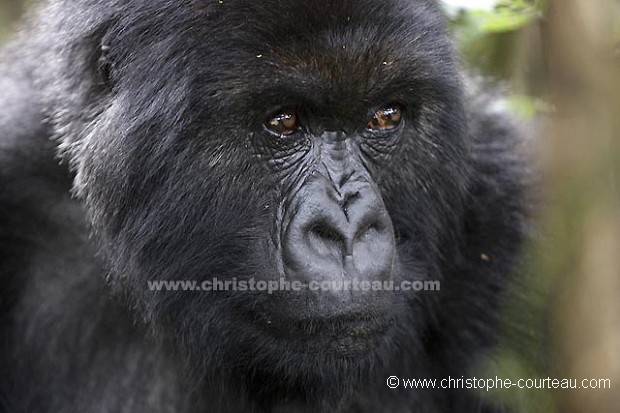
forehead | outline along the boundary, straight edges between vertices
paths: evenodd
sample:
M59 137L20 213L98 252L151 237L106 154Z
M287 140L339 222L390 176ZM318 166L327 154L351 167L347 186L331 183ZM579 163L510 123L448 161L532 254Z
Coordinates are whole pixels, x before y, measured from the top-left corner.
M443 30L443 20L433 0L318 0L296 1L266 0L186 0L181 5L165 0L154 0L148 4L141 1L129 2L123 18L117 22L109 43L117 61L128 63L116 65L127 76L141 77L144 71L165 72L185 83L199 102L212 96L222 108L243 101L250 105L253 94L261 95L261 103L269 104L271 95L275 106L288 99L292 103L309 100L316 106L346 108L356 104L367 107L369 102L381 103L382 96L399 98L398 93L411 95L418 83L429 83L438 75L450 80L453 61L450 44ZM133 82L142 88L150 86L142 82Z
M344 64L348 63L363 67L366 63L373 65L373 60L389 63L393 59L416 51L420 52L432 44L434 48L442 48L436 36L441 29L441 20L436 8L423 0L337 1L314 0L303 2L265 1L248 3L248 6L230 10L230 15L224 11L221 16L231 22L243 22L238 26L239 34L245 39L241 42L245 48L264 56L271 53L279 57L282 65L298 63L320 67L330 61Z
M442 28L443 21L433 2L412 0L404 1L389 0L375 1L328 1L318 0L302 2L264 1L248 2L239 7L221 10L215 36L223 40L215 42L222 66L226 61L240 73L253 73L253 86L277 89L293 87L298 94L319 96L323 91L324 99L337 95L341 97L358 95L358 100L386 88L401 88L403 82L416 76L429 73L429 65L436 64L437 58L448 63L450 55L449 46Z

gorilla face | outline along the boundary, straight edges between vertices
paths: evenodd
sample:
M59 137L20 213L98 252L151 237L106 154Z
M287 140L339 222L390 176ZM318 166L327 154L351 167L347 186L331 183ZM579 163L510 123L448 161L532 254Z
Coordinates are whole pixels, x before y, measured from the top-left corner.
M374 365L385 363L402 346L415 347L433 304L430 295L390 291L320 290L278 291L271 294L255 291L149 291L147 280L223 280L356 281L442 280L444 260L457 249L470 166L458 72L437 8L430 1L294 2L266 1L174 2L124 2L87 41L93 42L85 60L87 67L71 61L57 69L73 91L74 101L56 102L63 149L76 172L75 190L86 206L112 284L158 332L174 331L176 339L201 366L211 363L258 378L270 375L269 383L332 382L324 377L368 373Z

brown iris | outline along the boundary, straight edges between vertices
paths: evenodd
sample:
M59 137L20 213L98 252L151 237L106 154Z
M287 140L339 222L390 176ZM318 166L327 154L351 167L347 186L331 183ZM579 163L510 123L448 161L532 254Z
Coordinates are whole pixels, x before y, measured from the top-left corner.
M265 123L266 128L271 132L277 135L282 136L290 135L297 131L298 125L298 119L296 111L292 109L286 109L279 112L273 116L268 119Z
M392 104L379 108L368 121L367 128L372 130L383 131L392 129L398 126L402 118L402 107L397 104Z

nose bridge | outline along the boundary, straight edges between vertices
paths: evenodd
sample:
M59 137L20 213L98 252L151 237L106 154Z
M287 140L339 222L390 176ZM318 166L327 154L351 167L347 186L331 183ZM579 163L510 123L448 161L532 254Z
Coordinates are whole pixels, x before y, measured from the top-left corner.
M351 139L347 139L347 134L343 131L325 131L322 136L323 143L320 156L321 162L320 161L321 174L329 178L335 190L339 193L346 192L347 187L356 186L351 183L368 182L369 178L365 176L365 169L360 161L355 147ZM340 195L346 196L344 193Z

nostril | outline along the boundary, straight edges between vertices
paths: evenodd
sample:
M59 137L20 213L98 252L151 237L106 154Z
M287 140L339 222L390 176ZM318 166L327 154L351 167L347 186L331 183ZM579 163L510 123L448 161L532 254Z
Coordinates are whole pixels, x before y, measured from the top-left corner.
M335 229L324 223L320 223L312 226L309 231L310 236L312 236L320 240L327 242L340 243L344 241L342 234Z
M322 255L326 254L335 255L341 255L342 249L345 242L343 234L336 229L326 223L317 223L312 225L308 231L309 243L316 252Z

